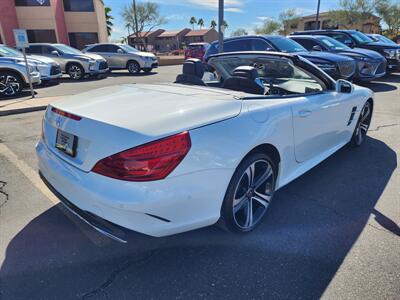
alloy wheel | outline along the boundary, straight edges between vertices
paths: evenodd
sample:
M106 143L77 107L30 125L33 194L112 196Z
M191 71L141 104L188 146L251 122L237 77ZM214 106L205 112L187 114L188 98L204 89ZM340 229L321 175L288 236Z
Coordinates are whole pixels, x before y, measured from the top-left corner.
M369 102L367 102L364 106L361 112L358 124L357 125L355 135L355 140L357 145L361 145L365 138L367 134L370 125L371 117L371 106Z
M20 91L21 87L19 81L15 76L6 74L0 76L0 93L6 96L13 96L17 94Z
M249 230L255 226L262 218L266 211L269 205L273 195L275 184L274 170L271 164L266 160L261 159L254 162L246 169L239 180L234 193L233 206L233 217L236 224L238 226L245 231Z
M128 69L128 70L131 74L135 74L140 72L140 66L135 62L131 62L130 64L129 62Z
M79 66L75 65L74 65L69 68L69 72L68 72L71 78L75 80L79 80L82 76L82 70Z

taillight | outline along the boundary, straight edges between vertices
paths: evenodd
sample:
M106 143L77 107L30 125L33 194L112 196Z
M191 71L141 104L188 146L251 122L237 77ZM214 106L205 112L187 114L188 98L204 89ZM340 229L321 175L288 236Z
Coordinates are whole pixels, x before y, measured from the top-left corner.
M60 115L65 117L68 118L78 121L80 121L82 118L78 116L61 110L54 107L52 107L52 112L53 112Z
M191 144L190 136L188 131L152 142L127 150L105 158L99 161L91 171L108 177L128 181L151 181L163 179L169 175L179 164L190 150Z

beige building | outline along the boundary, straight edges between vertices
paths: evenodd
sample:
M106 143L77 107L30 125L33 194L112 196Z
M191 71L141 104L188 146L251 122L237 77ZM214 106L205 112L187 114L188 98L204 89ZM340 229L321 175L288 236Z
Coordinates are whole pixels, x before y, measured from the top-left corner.
M341 25L333 24L329 18L329 12L324 12L319 15L318 29L316 26L316 14L302 17L297 24L292 24L291 28L285 28L285 33L290 33L296 31L303 31L319 29L355 29L361 31L365 33L381 33L380 21L381 19L379 17L372 15L369 19L362 23L358 24L345 26Z
M0 0L0 41L9 45L14 46L13 30L18 28L27 30L29 42L33 43L38 42L63 43L78 48L83 48L84 45L97 42L107 42L108 38L106 26L106 22L103 2L100 0Z
M218 33L215 29L211 28L210 29L192 30L188 32L185 36L185 43L187 44L201 42L205 42L210 43L218 39Z

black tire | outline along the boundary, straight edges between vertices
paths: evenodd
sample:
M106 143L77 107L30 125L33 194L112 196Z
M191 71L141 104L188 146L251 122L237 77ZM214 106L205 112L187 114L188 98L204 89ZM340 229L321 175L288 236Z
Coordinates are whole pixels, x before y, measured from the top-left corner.
M143 70L145 73L149 73L154 69L152 68L143 68Z
M127 64L127 68L130 74L131 74L135 75L140 73L141 69L139 64L135 61L129 61Z
M261 221L274 195L277 171L276 165L269 155L262 153L254 153L246 157L237 168L228 186L221 209L221 217L218 224L222 228L234 233L244 233L253 230ZM259 187L255 187L265 176L266 180ZM247 183L252 173L254 180L252 184ZM248 211L252 212L251 223L248 215ZM267 173L271 172L270 177ZM252 165L254 167L252 172Z
M70 64L69 64L66 71L72 80L80 80L84 78L85 74L85 72L83 68L80 64L76 63L72 63Z
M8 97L14 97L20 95L22 91L24 83L19 75L12 72L6 71L0 71L0 96L1 98Z
M372 117L372 106L371 102L367 101L364 105L362 109L358 120L356 126L349 144L352 147L357 147L361 146L365 139L369 128Z

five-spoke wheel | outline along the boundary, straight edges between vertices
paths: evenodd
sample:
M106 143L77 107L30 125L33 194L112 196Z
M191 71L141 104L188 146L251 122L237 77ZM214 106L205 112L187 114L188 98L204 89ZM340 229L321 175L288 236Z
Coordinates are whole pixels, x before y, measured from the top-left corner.
M361 111L360 116L358 121L354 132L350 143L353 147L357 147L361 145L365 139L369 128L372 116L372 107L370 101L366 102Z

